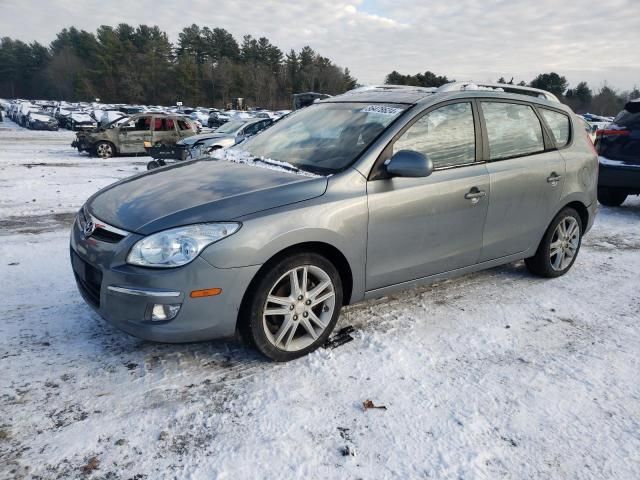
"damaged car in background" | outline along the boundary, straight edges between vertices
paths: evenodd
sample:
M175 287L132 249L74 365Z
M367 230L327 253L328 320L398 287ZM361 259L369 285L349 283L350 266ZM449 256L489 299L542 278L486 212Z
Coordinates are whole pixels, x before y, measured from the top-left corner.
M87 152L105 159L120 154L145 154L145 142L150 145L163 144L174 144L179 140L196 134L196 129L192 122L183 116L162 114L138 114L130 117L125 121L117 120L107 126L85 132L78 132L74 141L71 145L81 152Z
M91 130L95 129L98 125L97 121L92 117L89 113L80 111L73 111L67 120L68 129L69 128L74 131L87 130Z

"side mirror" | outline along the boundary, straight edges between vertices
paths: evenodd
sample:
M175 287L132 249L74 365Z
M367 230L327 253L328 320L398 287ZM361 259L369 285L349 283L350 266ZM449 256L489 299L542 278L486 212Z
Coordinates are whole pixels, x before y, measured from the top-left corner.
M386 171L393 177L425 177L430 176L434 169L433 162L425 155L419 152L410 150L400 150L393 155L386 165Z

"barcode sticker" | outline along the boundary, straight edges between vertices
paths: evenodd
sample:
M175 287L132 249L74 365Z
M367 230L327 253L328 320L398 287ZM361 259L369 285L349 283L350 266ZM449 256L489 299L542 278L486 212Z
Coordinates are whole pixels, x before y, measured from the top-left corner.
M361 110L361 112L366 113L373 113L385 115L396 115L403 110L400 108L393 107L382 105L369 105Z

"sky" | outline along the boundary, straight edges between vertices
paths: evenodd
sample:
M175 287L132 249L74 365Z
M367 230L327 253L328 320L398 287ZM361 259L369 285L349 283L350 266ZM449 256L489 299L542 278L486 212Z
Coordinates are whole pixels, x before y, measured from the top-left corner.
M596 90L605 84L624 91L640 85L640 0L609 0L600 2L580 0L457 0L453 1L409 0L299 0L295 2L272 0L134 0L0 0L0 36L48 44L63 27L74 26L93 32L101 24L115 25L119 23L158 25L175 41L181 29L193 23L203 26L226 28L240 41L243 35L264 36L284 51L310 46L342 67L348 67L361 84L380 84L392 69L407 75L429 70L459 80L494 81L501 76L529 82L539 73L554 71L566 77L572 86L583 80Z

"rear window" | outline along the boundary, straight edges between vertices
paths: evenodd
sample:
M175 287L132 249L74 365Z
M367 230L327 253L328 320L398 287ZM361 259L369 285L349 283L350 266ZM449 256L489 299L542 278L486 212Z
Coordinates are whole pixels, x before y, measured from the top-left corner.
M546 122L552 131L557 147L564 147L569 143L570 137L570 120L567 115L554 111L543 108L539 108Z
M501 102L481 102L482 109L485 120L490 152L490 160L497 160L526 155L544 151L544 144L541 124L531 106Z

